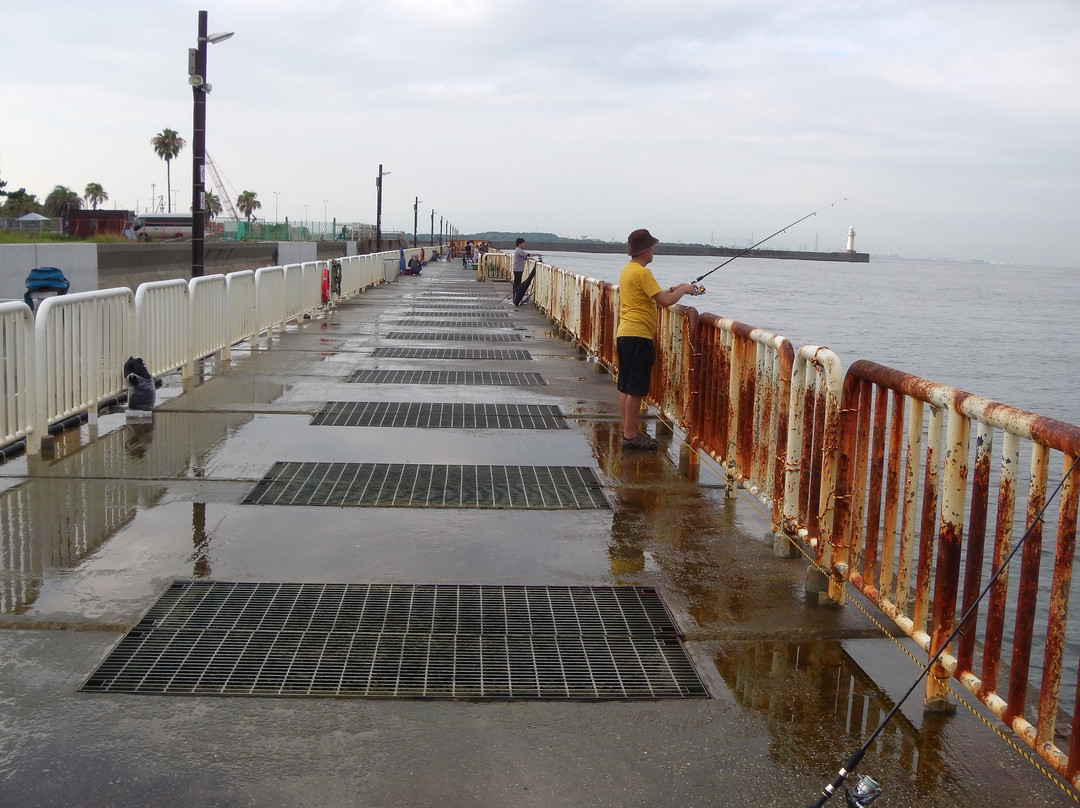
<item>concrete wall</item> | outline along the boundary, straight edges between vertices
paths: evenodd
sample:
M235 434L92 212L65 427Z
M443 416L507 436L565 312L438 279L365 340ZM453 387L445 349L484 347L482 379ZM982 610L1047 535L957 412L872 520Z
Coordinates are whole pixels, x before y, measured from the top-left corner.
M0 245L0 300L14 299L21 300L26 290L25 280L32 268L47 266L60 268L71 283L71 292L123 287L134 290L140 283L191 277L191 243L165 243L53 243ZM263 267L337 258L358 253L356 242L216 242L205 245L205 274L220 274Z
M83 243L46 243L37 244L18 244L0 245L0 300L14 299L22 300L26 290L26 278L32 268L49 266L60 268L71 284L70 292L92 291L99 288L98 245Z

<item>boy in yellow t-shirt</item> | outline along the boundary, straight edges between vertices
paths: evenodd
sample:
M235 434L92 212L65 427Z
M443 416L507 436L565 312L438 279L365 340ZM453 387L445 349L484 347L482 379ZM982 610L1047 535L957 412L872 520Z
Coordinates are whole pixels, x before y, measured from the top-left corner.
M658 241L645 229L637 229L628 236L628 253L632 258L621 271L619 281L620 304L617 334L618 378L617 385L623 429L622 448L655 451L658 443L646 434L637 432L642 399L648 394L652 366L655 359L654 333L656 326L658 306L668 307L675 304L686 294L696 295L700 290L687 282L662 291L648 267L654 256L654 248Z

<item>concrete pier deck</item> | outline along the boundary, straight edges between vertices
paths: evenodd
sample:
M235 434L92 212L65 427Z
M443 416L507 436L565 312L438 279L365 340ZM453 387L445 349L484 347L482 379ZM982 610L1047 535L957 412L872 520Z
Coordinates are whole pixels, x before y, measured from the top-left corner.
M457 264L435 264L418 277L401 277L295 326L259 350L238 349L222 367L210 363L187 390L168 377L151 422L130 420L121 411L61 436L52 455L0 464L3 611L0 615L0 804L15 806L680 806L788 806L809 804L918 675L920 669L855 606L820 609L802 592L806 561L777 559L763 539L769 524L746 496L726 497L723 482L704 466L696 481L679 474L677 440L651 417L644 422L662 445L656 454L621 450L615 387L533 308L502 301L509 284L477 281ZM156 696L81 692L84 681L175 579L218 581L373 584L634 585L656 587L684 634L686 647L712 698L640 701L514 701ZM571 510L242 504L245 497L277 461L565 466L596 468L609 508ZM1071 798L962 706L952 717L923 715L917 690L859 767L885 786L879 806L1062 805ZM555 404L568 419L569 429L510 429L313 426L311 420L328 401ZM353 371L374 369L537 372L542 385L381 384L348 382ZM510 329L407 324L426 306L483 303L509 314ZM530 359L430 359L377 356L374 349L406 346L526 349ZM436 340L435 335L496 332L521 336L509 344ZM431 339L391 339L391 334L420 331Z

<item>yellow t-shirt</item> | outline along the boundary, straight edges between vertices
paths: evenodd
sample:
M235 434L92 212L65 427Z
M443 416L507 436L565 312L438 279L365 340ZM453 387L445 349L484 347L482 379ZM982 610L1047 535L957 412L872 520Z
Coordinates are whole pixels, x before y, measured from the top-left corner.
M651 272L646 266L630 261L621 271L619 279L620 313L617 336L632 336L653 339L657 320L657 305L652 296L662 291Z

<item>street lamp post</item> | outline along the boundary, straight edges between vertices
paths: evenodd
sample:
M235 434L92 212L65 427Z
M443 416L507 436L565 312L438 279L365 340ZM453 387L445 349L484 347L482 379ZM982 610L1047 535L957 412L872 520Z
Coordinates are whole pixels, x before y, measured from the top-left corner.
M434 247L435 242L434 239L434 217L436 212L433 208L431 211L430 240L430 246Z
M274 191L275 199L275 224L279 223L278 222L278 212L279 192Z
M421 201L418 197L414 197L414 225L413 244L413 248L417 248L417 233L418 211L418 206Z
M328 200L324 199L323 201L324 205L324 217L321 230L323 235L323 239L325 238L326 230L326 224L328 220L327 208Z
M381 249L381 223L382 201L382 178L392 172L383 172L383 165L379 164L379 173L376 180L377 190L377 205L376 228L376 253Z
M211 85L206 81L207 43L218 43L233 36L233 32L223 32L207 35L207 12L200 9L198 17L198 32L197 47L189 50L189 82L193 91L193 128L192 217L192 277L204 276L205 234L205 216L204 203L206 146L205 139L205 115L206 95L211 89Z

